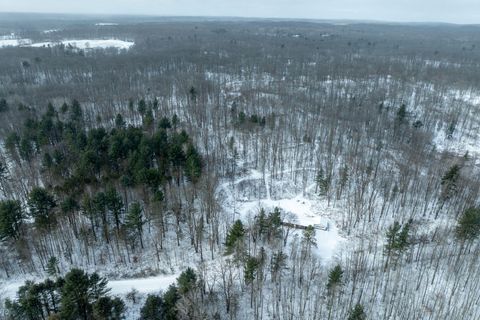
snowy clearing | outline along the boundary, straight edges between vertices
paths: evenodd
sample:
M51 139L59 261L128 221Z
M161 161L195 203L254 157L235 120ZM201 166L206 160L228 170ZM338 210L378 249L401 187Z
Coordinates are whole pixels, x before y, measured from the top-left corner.
M87 39L82 40L63 40L59 42L47 42L35 43L30 46L33 47L50 47L62 44L66 46L71 46L80 49L104 49L109 48L126 49L130 49L134 44L134 42L125 41L116 39L105 39L101 40Z
M95 26L116 26L120 24L116 23L102 22L101 22L100 23L96 23Z
M29 39L0 39L0 48L6 47L10 47L27 46L31 45L32 41Z

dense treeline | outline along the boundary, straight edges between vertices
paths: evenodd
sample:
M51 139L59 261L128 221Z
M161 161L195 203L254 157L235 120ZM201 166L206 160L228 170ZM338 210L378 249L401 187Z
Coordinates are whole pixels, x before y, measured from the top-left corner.
M66 102L57 110L50 103L46 113L38 117L27 117L21 130L10 133L5 140L5 147L10 157L21 167L30 167L32 171L37 169L39 185L28 191L24 198L17 194L20 200L26 199L26 208L17 200L7 200L0 202L1 208L0 228L2 239L25 245L28 238L21 235L30 233L21 230L32 227L23 222L28 218L33 219L36 231L48 236L60 224L67 222L76 239L83 239L88 248L88 241L111 243L113 237L117 247L122 239L134 249L138 242L143 249L143 230L145 224L158 223L165 237L166 226L162 207L172 189L199 182L202 172L202 159L192 140L184 130L179 130L178 117L154 119L153 111L157 102L146 103L143 99L138 102L138 111L143 117L143 126L127 125L120 114L116 116L113 128L99 126L87 129L80 104L75 99L70 106ZM184 219L177 215L177 225ZM194 201L193 193L189 198Z

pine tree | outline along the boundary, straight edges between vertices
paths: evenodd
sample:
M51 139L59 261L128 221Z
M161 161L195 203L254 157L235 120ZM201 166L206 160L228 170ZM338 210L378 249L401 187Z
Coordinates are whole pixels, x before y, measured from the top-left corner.
M197 277L194 270L192 268L188 268L184 271L183 271L177 279L178 291L179 293L184 295L190 291L195 288L197 281Z
M479 237L480 233L480 208L468 208L458 219L456 230L456 235L458 239L463 240L473 240Z
M120 320L124 319L125 305L121 299L117 297L113 298L104 296L99 298L93 305L93 318L96 320Z
M122 115L121 114L117 114L115 118L115 126L117 129L121 129L125 127L125 122Z
M390 258L398 258L408 247L410 243L409 239L410 235L410 229L412 221L410 219L407 223L402 226L399 222L395 221L388 229L386 235L387 240L384 253L387 257L385 265L385 269L387 269Z
M2 98L1 100L0 98L0 112L4 112L8 110L9 108L8 104L6 100L7 99Z
M336 265L333 269L331 269L328 275L327 289L330 292L334 291L336 288L342 285L344 271L342 269L340 265Z
M93 304L97 302L100 298L105 297L108 293L110 289L107 288L107 280L98 276L98 274L94 273L90 276L82 270L78 269L73 269L66 274L61 291L61 304L60 315L62 319L79 319L88 320L93 318Z
M170 285L168 289L164 294L163 297L165 312L165 320L177 320L177 315L178 311L177 310L176 305L180 298L180 296L178 292L178 288L174 285Z
M163 299L159 296L151 294L149 294L143 306L140 311L140 320L161 320L165 319L165 311Z
M361 304L357 303L353 309L349 312L348 320L365 320L367 319L364 310L363 306Z
M226 254L231 254L238 243L239 243L244 240L243 239L245 232L243 225L244 224L240 221L242 220L237 220L232 226L227 235L225 244L226 248Z
M105 195L106 199L106 204L107 208L109 211L113 216L115 223L116 228L117 230L117 234L120 230L120 217L123 211L124 207L123 201L121 196L114 187L109 187L107 190Z
M257 272L259 265L259 261L256 257L248 256L245 261L244 270L244 280L247 285L251 284L255 278L257 274Z
M143 241L142 237L143 231L143 226L145 223L142 212L143 210L141 206L138 202L133 202L130 206L128 213L125 219L125 226L128 229L134 242L138 236L142 250L143 248Z
M404 104L402 104L399 108L396 115L396 120L398 124L403 124L406 120L407 114L406 105Z
M460 169L461 169L459 165L455 164L456 165L451 166L447 172L444 175L441 180L442 189L441 194L441 198L445 201L451 198L456 191L457 190L457 186L458 180L460 176Z
M46 268L47 274L52 277L56 277L58 275L59 271L58 263L59 263L57 258L53 256L51 257L50 257L47 263Z
M53 210L56 206L56 203L52 195L51 196L45 188L35 187L29 194L27 202L29 209L29 215L35 219L36 225L43 228L45 227L49 228L52 224L54 220Z
M0 201L0 240L14 239L15 240L19 238L19 234L20 230L23 220L23 214L20 202L17 200L7 200L3 201Z
M315 236L316 232L313 226L309 225L303 232L303 240L302 238L303 243L309 246L313 246L316 247L317 245L316 239Z

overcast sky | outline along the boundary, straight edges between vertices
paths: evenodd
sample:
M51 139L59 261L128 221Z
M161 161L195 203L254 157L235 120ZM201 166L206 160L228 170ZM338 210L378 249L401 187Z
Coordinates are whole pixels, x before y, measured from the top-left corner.
M375 20L420 22L425 21L464 23L480 23L480 0L0 0L0 12L29 12L127 14L171 15L180 16L220 16L294 18Z

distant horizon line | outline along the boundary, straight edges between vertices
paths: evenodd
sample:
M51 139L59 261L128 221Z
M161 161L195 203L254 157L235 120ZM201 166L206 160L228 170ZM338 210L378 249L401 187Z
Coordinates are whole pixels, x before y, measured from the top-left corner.
M440 21L430 21L426 20L422 21L400 20L363 19L337 18L312 18L290 17L270 17L248 16L213 15L182 15L170 14L124 13L90 13L80 12L76 13L72 12L39 12L17 11L0 11L0 15L10 14L23 15L33 15L46 16L50 15L67 16L96 17L106 17L110 18L121 17L157 18L200 19L219 19L226 20L230 19L253 20L277 20L307 22L341 23L374 24L412 25L441 25L464 26L479 26L480 22L476 23L464 23Z

